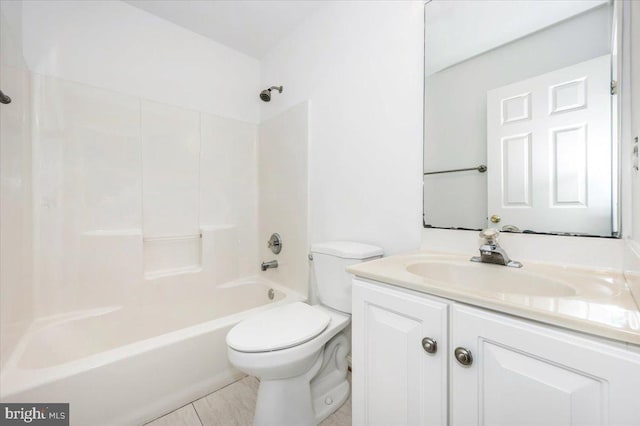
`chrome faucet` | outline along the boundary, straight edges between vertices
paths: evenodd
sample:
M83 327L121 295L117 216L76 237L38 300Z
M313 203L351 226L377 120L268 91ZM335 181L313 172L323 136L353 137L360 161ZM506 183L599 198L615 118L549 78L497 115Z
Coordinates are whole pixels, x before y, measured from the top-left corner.
M277 268L278 266L278 261L276 260L271 260L273 261L263 262L262 262L261 266L261 270L264 271L265 271L272 268Z
M480 251L480 256L475 256L470 259L471 261L476 262L489 263L518 268L522 267L522 263L510 259L505 250L497 242L499 234L498 229L485 229L478 235L485 240L479 249Z

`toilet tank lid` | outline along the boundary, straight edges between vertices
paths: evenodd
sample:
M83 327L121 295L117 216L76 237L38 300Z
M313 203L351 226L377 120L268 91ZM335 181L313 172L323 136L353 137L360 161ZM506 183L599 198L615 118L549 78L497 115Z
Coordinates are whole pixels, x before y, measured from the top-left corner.
M325 254L348 259L363 259L381 256L383 255L383 249L379 247L372 245L354 242L344 241L332 241L330 242L316 243L311 246L311 252L314 253Z

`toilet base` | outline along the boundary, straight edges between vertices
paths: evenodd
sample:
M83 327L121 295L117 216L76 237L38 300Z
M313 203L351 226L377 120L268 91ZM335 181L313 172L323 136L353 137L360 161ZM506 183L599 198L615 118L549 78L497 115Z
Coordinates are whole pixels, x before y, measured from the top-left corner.
M311 395L310 380L320 369L322 363L321 352L310 371L303 375L285 379L265 379L260 381L253 424L255 426L296 426L312 426L316 425Z
M347 380L347 365L346 356L349 350L349 343L344 333L340 333L328 342L308 372L300 376L283 379L262 379L259 387L253 426L315 426L339 408L348 398L350 391L350 386Z
M322 395L314 398L313 403L316 424L318 424L335 412L338 409L346 402L350 394L350 384L345 378L338 386Z
M311 381L311 387L314 411L317 424L333 413L348 399L350 392L350 386L347 380L348 368L347 356L350 350L350 343L345 334L341 332L329 341L325 346L323 363L318 373Z

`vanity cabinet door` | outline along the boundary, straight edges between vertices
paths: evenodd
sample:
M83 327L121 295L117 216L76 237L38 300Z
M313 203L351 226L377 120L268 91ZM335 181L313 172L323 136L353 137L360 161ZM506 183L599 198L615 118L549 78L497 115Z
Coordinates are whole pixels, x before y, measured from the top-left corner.
M472 360L470 365L463 365L451 355L451 425L482 425L501 426L524 425L534 426L593 425L607 425L626 426L640 425L640 354L618 347L510 317L460 305L453 305L451 319L451 352L460 347L471 351Z
M352 395L353 413L353 424L358 426L442 425L447 425L447 319L448 305L435 299L369 283L355 279L353 290L353 313L352 317L353 337L353 391ZM435 349L428 339L423 345L423 338L433 339L436 343Z

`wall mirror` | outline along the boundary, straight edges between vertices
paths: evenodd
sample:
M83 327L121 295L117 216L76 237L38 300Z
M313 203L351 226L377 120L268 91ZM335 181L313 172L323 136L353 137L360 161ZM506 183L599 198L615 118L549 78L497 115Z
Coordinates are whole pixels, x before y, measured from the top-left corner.
M617 237L619 233L618 150L618 97L615 87L619 65L618 32L620 27L616 3L606 0L536 1L463 1L432 0L425 5L425 82L424 205L424 227L463 229L497 228L503 231Z

